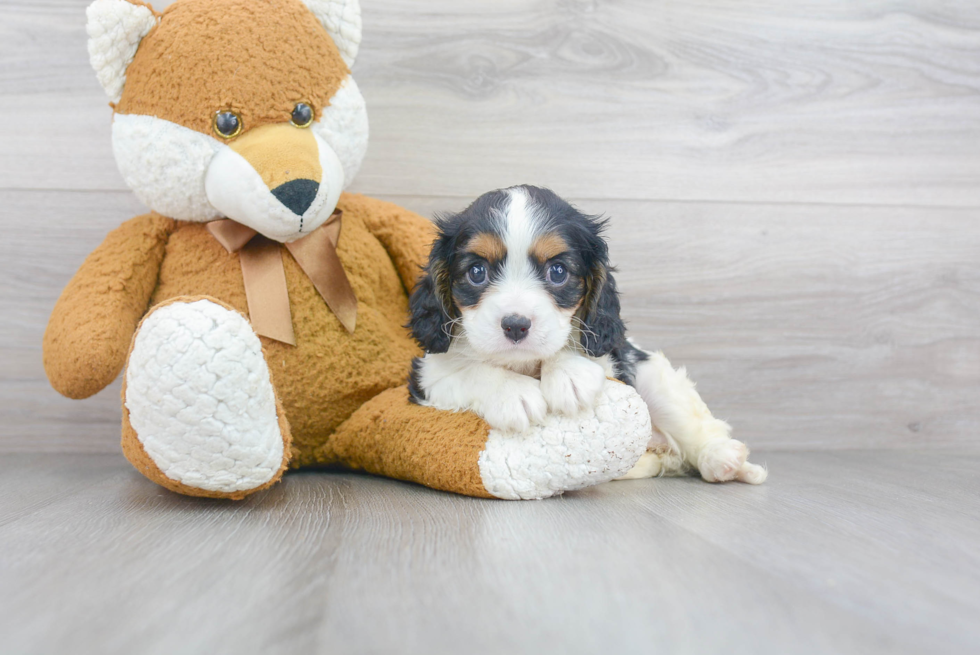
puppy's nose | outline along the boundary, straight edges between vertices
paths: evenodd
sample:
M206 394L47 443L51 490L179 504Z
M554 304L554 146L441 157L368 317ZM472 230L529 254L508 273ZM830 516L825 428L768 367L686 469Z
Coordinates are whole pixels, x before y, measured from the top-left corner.
M526 317L514 314L503 318L501 322L501 326L507 338L516 343L519 342L525 338L532 324L531 320Z

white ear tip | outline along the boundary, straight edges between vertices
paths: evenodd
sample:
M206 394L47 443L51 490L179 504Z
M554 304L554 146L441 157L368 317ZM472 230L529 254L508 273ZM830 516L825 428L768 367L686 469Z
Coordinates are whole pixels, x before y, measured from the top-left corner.
M361 14L359 0L302 0L315 15L333 39L343 59L348 67L352 66L356 58L361 40L362 28Z
M125 81L126 68L132 61L141 40L157 23L157 18L147 6L134 4L125 0L96 0L86 9L87 23L86 30L89 37L88 48L91 63L103 88L113 102L119 102Z

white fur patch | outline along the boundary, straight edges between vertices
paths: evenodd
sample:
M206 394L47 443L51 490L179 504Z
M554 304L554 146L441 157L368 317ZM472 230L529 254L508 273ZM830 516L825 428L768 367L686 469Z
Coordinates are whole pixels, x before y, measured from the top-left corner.
M331 99L328 107L324 108L320 120L312 125L311 129L334 150L343 167L345 186L350 184L358 172L367 150L369 134L369 126L365 101L353 77L348 76Z
M205 176L215 155L228 147L209 136L154 116L116 114L113 121L113 151L120 171L126 183L143 203L160 214L179 220L206 221L220 217L221 213L210 204L205 187Z
M126 373L126 403L132 425L147 454L168 478L195 488L228 493L253 489L271 480L282 465L284 449L277 419L274 392L259 340L243 316L204 299L190 303L172 303L150 313L139 328Z
M522 434L491 429L485 449L478 459L483 484L489 493L501 499L542 499L570 490L581 489L625 475L644 453L651 434L651 424L646 405L633 388L608 380L593 409L572 417L551 415L543 425L535 425Z
M88 49L91 65L95 70L99 81L112 102L119 102L124 87L127 67L132 62L141 40L159 21L147 7L133 4L124 0L95 0L86 10L87 21Z
M353 65L360 45L362 32L362 24L359 0L302 0L317 17L334 41L344 61L349 67Z

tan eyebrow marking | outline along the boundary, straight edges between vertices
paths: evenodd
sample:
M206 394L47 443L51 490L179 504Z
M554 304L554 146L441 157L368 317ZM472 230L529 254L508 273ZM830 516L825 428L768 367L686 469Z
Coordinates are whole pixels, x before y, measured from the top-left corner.
M499 236L489 233L481 233L472 237L465 247L467 251L479 256L491 263L503 260L507 251L504 243Z
M559 235L555 233L549 233L538 238L531 247L529 254L537 260L541 264L567 251L569 247L566 241Z

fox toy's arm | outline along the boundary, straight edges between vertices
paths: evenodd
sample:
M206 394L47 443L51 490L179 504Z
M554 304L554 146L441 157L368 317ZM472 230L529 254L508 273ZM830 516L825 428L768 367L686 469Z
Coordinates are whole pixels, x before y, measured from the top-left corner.
M43 340L43 363L50 382L58 392L70 398L81 399L95 394L114 380L122 369L136 327L143 316L156 285L167 240L176 222L153 213L131 219L109 234L100 246L90 254L62 293L53 310Z
M427 262L431 245L435 235L434 224L427 219L397 205L365 196L353 194L344 194L341 204L350 210L357 211L364 221L367 228L381 243L393 261L407 293L411 293L420 274L422 266Z

